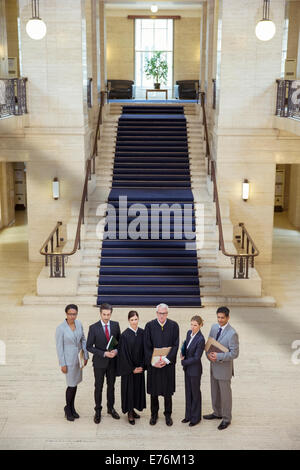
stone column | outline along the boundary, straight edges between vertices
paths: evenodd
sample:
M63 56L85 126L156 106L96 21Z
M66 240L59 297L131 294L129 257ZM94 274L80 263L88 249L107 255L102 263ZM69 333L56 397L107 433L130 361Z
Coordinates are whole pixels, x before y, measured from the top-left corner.
M0 77L3 78L8 78L8 61L7 40L6 17L6 15L5 0L0 0Z
M218 187L221 195L229 200L232 223L244 222L261 253L257 261L271 262L272 249L273 213L275 180L276 132L273 128L273 119L276 101L276 87L275 80L280 76L282 48L282 29L284 18L284 3L280 0L271 0L271 18L275 22L277 30L275 37L266 43L258 40L255 35L255 26L262 16L262 0L223 0L220 5L221 37L221 46L219 54L218 100L213 140L216 151L218 182ZM250 181L250 196L248 201L244 202L241 197L242 183L245 178Z
M31 261L42 261L39 252L42 244L58 221L62 221L65 225L70 217L72 200L80 200L83 187L87 159L90 154L90 132L86 99L87 77L86 27L85 4L83 0L62 1L40 0L40 15L47 25L47 36L38 42L29 38L25 30L26 23L31 16L31 6L29 0L19 0L21 31L21 47L23 75L28 77L28 110L27 123L25 129L24 152L26 153L27 171L29 255ZM52 182L55 177L59 179L61 192L58 201L52 198Z
M205 91L205 79L206 75L207 59L207 47L206 43L207 35L207 4L205 1L202 6L201 26L200 35L200 75L201 87L201 91Z
M206 34L207 32L206 41L206 60L205 81L204 90L206 94L206 106L208 123L210 124L211 117L212 111L212 80L214 77L214 62L215 58L214 47L215 16L216 2L219 0L210 0L207 4L207 23Z
M288 216L290 223L298 229L300 228L300 164L291 164L290 178L289 199L289 203Z
M97 119L98 104L98 100L97 79L98 81L97 72L97 32L96 28L97 24L97 19L96 0L86 0L86 9L87 31L87 55L88 75L88 79L92 78L92 103L93 105L91 109L89 109L89 117L91 125L96 125Z
M100 19L99 17L100 37L100 81L101 91L105 91L106 89L106 82L107 78L106 73L106 36L105 7L104 2L103 0L99 0L99 11Z

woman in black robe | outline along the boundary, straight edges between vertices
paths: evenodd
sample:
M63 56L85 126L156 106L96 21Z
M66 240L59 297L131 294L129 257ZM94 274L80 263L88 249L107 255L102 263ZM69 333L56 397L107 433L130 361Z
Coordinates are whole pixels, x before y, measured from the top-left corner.
M138 327L139 317L137 311L130 311L128 315L129 327L122 334L120 340L118 349L119 373L121 377L121 395L122 413L128 413L129 424L135 425L135 419L140 418L134 409L141 411L146 407L145 378L144 375L144 330Z

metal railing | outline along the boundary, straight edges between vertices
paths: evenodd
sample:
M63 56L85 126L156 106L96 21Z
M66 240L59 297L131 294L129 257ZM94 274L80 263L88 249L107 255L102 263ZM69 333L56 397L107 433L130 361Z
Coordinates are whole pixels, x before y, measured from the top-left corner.
M100 138L100 126L102 123L102 115L106 92L101 92L100 100L100 104L96 129L94 142L91 157L87 160L86 167L86 171L79 212L76 234L72 251L65 253L60 250L60 230L63 222L58 222L47 239L43 244L39 254L45 256L45 265L50 267L50 277L62 278L66 277L65 268L65 264L67 261L68 257L74 255L77 251L81 249L81 227L85 222L85 204L88 200L88 182L91 180L92 174L95 174L95 159L98 154L98 141Z
M27 107L26 86L27 78L12 78L8 79L0 79L0 118L2 118L17 115L22 115L27 113Z
M276 112L276 116L300 119L300 80L285 80L279 79L276 81L277 85L277 91Z
M259 251L249 234L243 222L238 224L241 231L240 239L241 243L240 247L242 252L232 254L227 252L225 248L222 221L216 175L216 168L215 161L212 159L210 151L209 138L206 114L205 105L205 93L201 91L201 102L204 130L204 134L206 145L207 169L208 174L210 177L213 184L213 198L216 208L216 224L218 225L219 237L219 248L225 256L230 257L234 267L233 279L249 279L249 267L254 268L254 258L259 255Z

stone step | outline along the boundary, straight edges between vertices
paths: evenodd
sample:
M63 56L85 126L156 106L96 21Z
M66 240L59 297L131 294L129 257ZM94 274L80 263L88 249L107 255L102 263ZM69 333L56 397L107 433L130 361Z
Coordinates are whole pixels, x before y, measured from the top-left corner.
M223 295L213 295L215 296L203 295L201 298L203 308L212 306L215 307L222 305L226 305L230 307L276 307L276 302L273 297L267 296L259 298L239 297L227 297ZM46 296L26 295L23 299L23 305L43 305L64 306L73 303L80 306L91 306L96 307L96 299L95 295L60 296ZM176 307L176 311L177 315L182 314L184 320L186 317L187 308L180 308ZM147 309L150 321L153 317L153 308L149 308L149 313ZM144 315L143 316L144 321L148 321L148 317ZM195 308L190 308L190 312L194 312ZM115 316L119 309L115 310ZM127 310L127 307L123 308Z
M95 290L98 284L99 280L99 279L98 275L93 273L94 274L89 276L85 275L80 276L80 278L79 283L80 287L87 286L91 287ZM207 276L209 277L199 277L199 279L200 287L207 286L214 286L218 287L220 282L218 277L213 277Z
M99 245L97 248L91 247L85 247L83 250L83 258L85 259L90 258L94 260L100 258L101 256L102 243L99 240ZM215 259L217 254L217 248L203 248L199 250L198 251L198 256L207 258L211 258Z
M260 297L261 298L249 297L239 297L225 296L220 294L219 296L215 295L210 296L208 295L201 296L202 303L203 307L226 305L227 306L232 307L236 306L241 307L276 307L276 302L274 298L270 296Z
M86 267L87 266L91 268L95 268L100 267L100 256L83 256L82 261L82 266ZM212 256L213 257L202 257L198 259L198 266L201 267L209 267L218 268L218 263L217 258Z

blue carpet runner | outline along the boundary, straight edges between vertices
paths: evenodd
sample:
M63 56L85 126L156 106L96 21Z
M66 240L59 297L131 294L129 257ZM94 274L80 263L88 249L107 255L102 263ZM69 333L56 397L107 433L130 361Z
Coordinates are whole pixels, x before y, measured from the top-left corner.
M109 208L101 254L97 303L109 302L114 306L126 306L130 307L149 306L153 307L162 302L171 306L186 307L201 307L196 246L193 235L195 231L194 204L191 188L186 120L182 106L140 106L123 106L123 114L119 117L114 164L112 186L108 199ZM152 216L162 204L167 211L167 215ZM188 227L185 224L184 213L190 215ZM136 229L133 236L130 231L132 227ZM169 211L171 205L174 210Z

